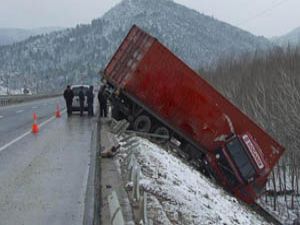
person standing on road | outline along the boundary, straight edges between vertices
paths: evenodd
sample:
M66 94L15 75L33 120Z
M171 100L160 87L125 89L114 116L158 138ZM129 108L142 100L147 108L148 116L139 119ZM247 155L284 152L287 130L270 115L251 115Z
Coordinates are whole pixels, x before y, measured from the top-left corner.
M66 102L67 112L68 116L71 116L72 114L72 104L74 96L74 94L71 88L70 89L70 85L67 85L67 87L64 92L63 95Z
M107 117L107 97L105 93L106 87L105 83L104 85L102 85L98 93L98 99L100 107L100 116L103 117Z
M87 93L87 97L88 111L88 115L90 116L94 116L93 104L94 98L93 88L92 84L89 88L88 92Z
M83 86L81 86L80 89L79 93L78 97L79 95L80 110L80 116L83 116L84 107L85 95L83 91Z

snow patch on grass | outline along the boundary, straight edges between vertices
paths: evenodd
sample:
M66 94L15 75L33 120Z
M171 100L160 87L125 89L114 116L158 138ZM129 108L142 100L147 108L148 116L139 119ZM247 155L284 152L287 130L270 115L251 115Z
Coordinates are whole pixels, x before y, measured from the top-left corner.
M133 148L121 148L121 152L118 156L122 169L122 173L127 172L126 170L129 158L128 154L134 154L142 169L143 177L142 175L141 185L146 192L150 193L148 208L150 217L154 222L154 224L190 224L188 225L211 224L245 225L248 224L268 224L264 219L239 202L220 188L214 184L200 173L189 166L173 155L147 140L136 138L138 144Z

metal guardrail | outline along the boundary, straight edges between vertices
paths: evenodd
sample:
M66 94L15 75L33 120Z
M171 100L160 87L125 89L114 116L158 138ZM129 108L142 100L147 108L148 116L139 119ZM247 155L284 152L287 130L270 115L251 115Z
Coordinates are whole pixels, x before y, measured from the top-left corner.
M144 191L144 193L142 199L142 215L143 219L142 217L143 224L148 225L153 225L153 221L152 220L148 218L147 202L147 194L148 196L147 192Z
M4 97L1 97L0 95L0 106L5 106L9 104L9 99Z
M0 96L0 107L1 107L17 103L20 103L34 100L47 98L56 97L61 95L61 93L55 93L57 94L52 94L34 95L14 95L4 96Z
M125 225L123 214L121 208L117 195L115 191L112 191L111 195L108 196L109 210L110 210L111 222L112 225Z
M147 203L147 192L144 190L142 190L143 194L141 194L140 185L140 178L142 174L140 165L138 163L133 153L132 152L129 156L129 160L127 168L128 168L129 172L128 180L133 183L132 189L131 198L135 205L138 209L139 213L138 214L138 220L139 224L148 225L152 225L153 221L152 220L148 218ZM134 142L132 146L136 146L134 144Z
M131 155L131 159L128 166L130 173L129 173L130 175L129 180L133 182L133 186L132 197L133 201L136 202L140 201L140 187L139 183L140 179L141 169L135 158L133 154Z
M128 161L127 168L129 172L127 177L128 181L132 184L132 188L131 192L129 196L133 204L136 223L142 225L153 225L153 221L148 218L147 205L147 192L142 189L141 191L140 179L143 174L140 166L133 152L133 150L139 146L138 139L135 138L136 133L135 132L127 134L127 130L129 123L124 120L118 121L112 120L111 127L111 132L115 134L118 138L122 135L121 143L123 148L127 148L131 152L128 156ZM114 214L118 213L118 207L114 207L111 211L112 221L115 217ZM123 223L116 223L113 225L118 225Z

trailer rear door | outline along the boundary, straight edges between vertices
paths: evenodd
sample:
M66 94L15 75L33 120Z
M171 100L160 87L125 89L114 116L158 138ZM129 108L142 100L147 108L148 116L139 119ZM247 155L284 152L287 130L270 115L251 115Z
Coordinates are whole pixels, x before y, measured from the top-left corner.
M156 39L146 33L134 25L131 29L126 37L123 41L115 54L106 68L104 72L106 79L115 85L123 89L126 83L126 82L135 71L136 68Z

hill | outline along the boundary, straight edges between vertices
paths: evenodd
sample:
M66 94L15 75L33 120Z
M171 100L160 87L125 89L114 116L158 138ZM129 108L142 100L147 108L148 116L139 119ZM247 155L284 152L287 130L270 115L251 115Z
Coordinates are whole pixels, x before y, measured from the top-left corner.
M295 46L300 44L300 27L297 28L284 35L277 37L272 38L271 41L272 41L276 44L280 45L281 46L286 46L288 45Z
M194 68L210 66L217 62L219 56L223 57L248 51L254 51L258 48L267 48L271 46L270 42L264 38L255 36L249 33L185 7L168 0L124 0L107 12L103 17L93 20L89 25L79 25L74 28L43 35L32 37L22 42L9 46L0 47L0 77L9 76L11 88L16 88L25 85L38 90L48 90L56 88L60 88L68 83L91 82L97 78L96 72L104 67L130 28L135 23L159 39L186 62Z
M31 36L36 36L36 35L49 33L53 31L61 30L64 28L54 27L43 27L45 28L27 29L7 28L0 28L0 46L3 45L9 45L17 42L22 41L30 37Z

